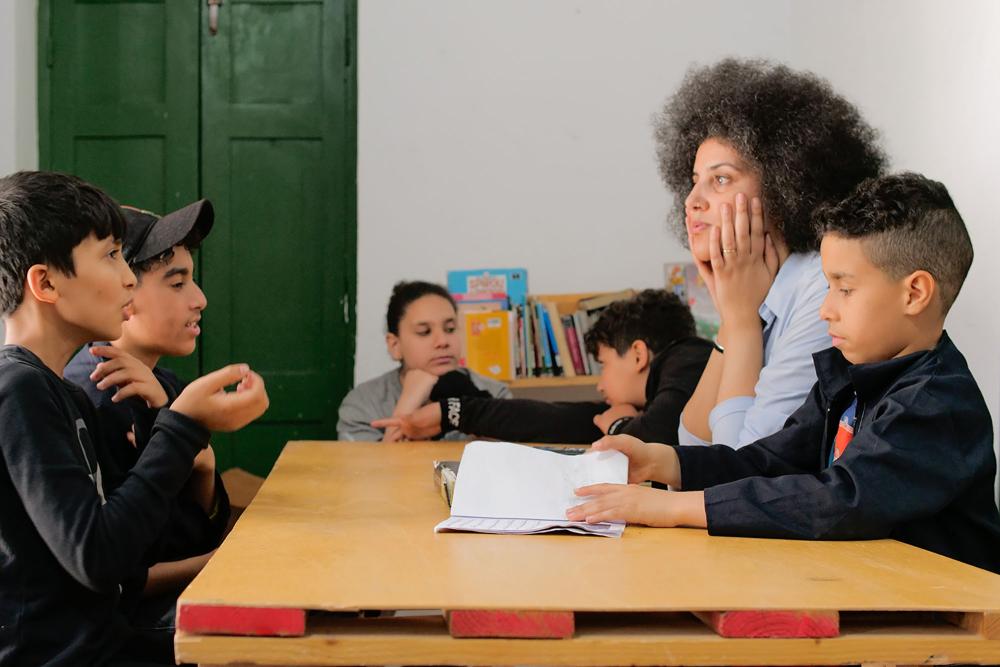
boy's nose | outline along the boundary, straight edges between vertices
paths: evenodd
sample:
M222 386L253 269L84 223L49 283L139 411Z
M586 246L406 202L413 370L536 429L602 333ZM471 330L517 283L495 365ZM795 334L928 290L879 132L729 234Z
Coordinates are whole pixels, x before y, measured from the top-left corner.
M823 321L831 321L834 317L834 313L830 303L832 290L829 289L819 309L819 318Z
M193 309L199 311L204 310L207 306L207 298L204 293L199 286L195 284L194 286L196 291L195 297L192 305Z

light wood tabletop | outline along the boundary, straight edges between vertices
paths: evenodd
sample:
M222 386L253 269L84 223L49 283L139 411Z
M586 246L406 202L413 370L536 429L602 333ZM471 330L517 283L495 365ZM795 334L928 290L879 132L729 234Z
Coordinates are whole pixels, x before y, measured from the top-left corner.
M628 527L621 539L560 535L507 536L433 532L433 527L450 513L432 482L432 460L460 459L463 443L289 442L259 493L205 569L182 594L179 605L308 610L307 630L301 638L205 636L180 631L177 638L178 659L218 664L314 645L299 662L285 658L279 664L612 664L612 655L582 648L594 627L608 628L605 616L581 617L575 639L561 640L452 639L439 618L404 626L405 619L343 619L315 613L359 610L517 610L517 611L644 612L643 624L656 614L721 610L807 610L836 612L918 612L896 616L896 625L918 623L918 637L882 626L824 641L717 638L686 614L681 625L661 634L630 636L637 652L618 654L613 660L635 664L716 664L721 653L705 653L707 642L731 652L741 643L752 643L740 650L750 663L730 655L728 664L834 664L833 660L866 662L844 642L878 645L871 637L894 632L911 653L873 661L920 662L914 659L936 647L969 662L1000 662L1000 640L991 639L1000 601L1000 576L891 540L840 543L709 537L704 530ZM699 653L649 654L651 646L693 632ZM393 638L409 648L392 653L358 654L359 646L391 646ZM958 612L965 629L939 622L936 612ZM408 653L431 636L441 647ZM363 644L340 643L330 637L355 638ZM786 662L767 662L772 650ZM777 650L790 641L791 653Z

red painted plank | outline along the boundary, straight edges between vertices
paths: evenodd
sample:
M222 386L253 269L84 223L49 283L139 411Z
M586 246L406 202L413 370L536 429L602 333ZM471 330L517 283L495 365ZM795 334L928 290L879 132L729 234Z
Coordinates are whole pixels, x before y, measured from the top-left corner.
M575 630L575 617L573 612L568 611L550 612L528 611L472 610L454 610L447 613L450 636L458 638L486 637L507 638L571 638Z
M305 632L305 610L289 608L265 608L218 605L200 605L182 604L178 606L177 619L177 629L194 634L220 634L262 636L303 636Z
M692 612L722 637L745 638L826 638L839 636L839 612L835 611L824 612L790 611L729 611L725 612Z

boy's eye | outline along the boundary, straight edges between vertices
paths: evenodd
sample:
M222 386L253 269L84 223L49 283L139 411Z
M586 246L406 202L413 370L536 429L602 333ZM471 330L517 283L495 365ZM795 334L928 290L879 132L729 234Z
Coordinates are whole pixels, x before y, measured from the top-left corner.
M455 332L457 328L455 325L446 325L444 328L445 332L450 334Z
M844 296L848 296L855 290L852 288L840 288L839 290Z
M108 256L112 259L116 259L119 257L120 253L121 252L119 248L113 248L108 254Z
M426 336L430 334L430 330L426 329L421 329L416 331L417 336Z
M184 287L185 283L183 281L181 282L175 283L170 285L172 289L179 290Z

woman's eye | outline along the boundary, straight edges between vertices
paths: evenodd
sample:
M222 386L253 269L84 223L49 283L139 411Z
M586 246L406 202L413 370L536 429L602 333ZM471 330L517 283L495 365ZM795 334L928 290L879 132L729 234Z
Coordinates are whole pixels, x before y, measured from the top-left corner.
M840 292L845 296L849 296L854 290L853 288L840 288Z
M729 184L731 181L731 177L727 175L719 174L714 176L715 183L720 186Z

